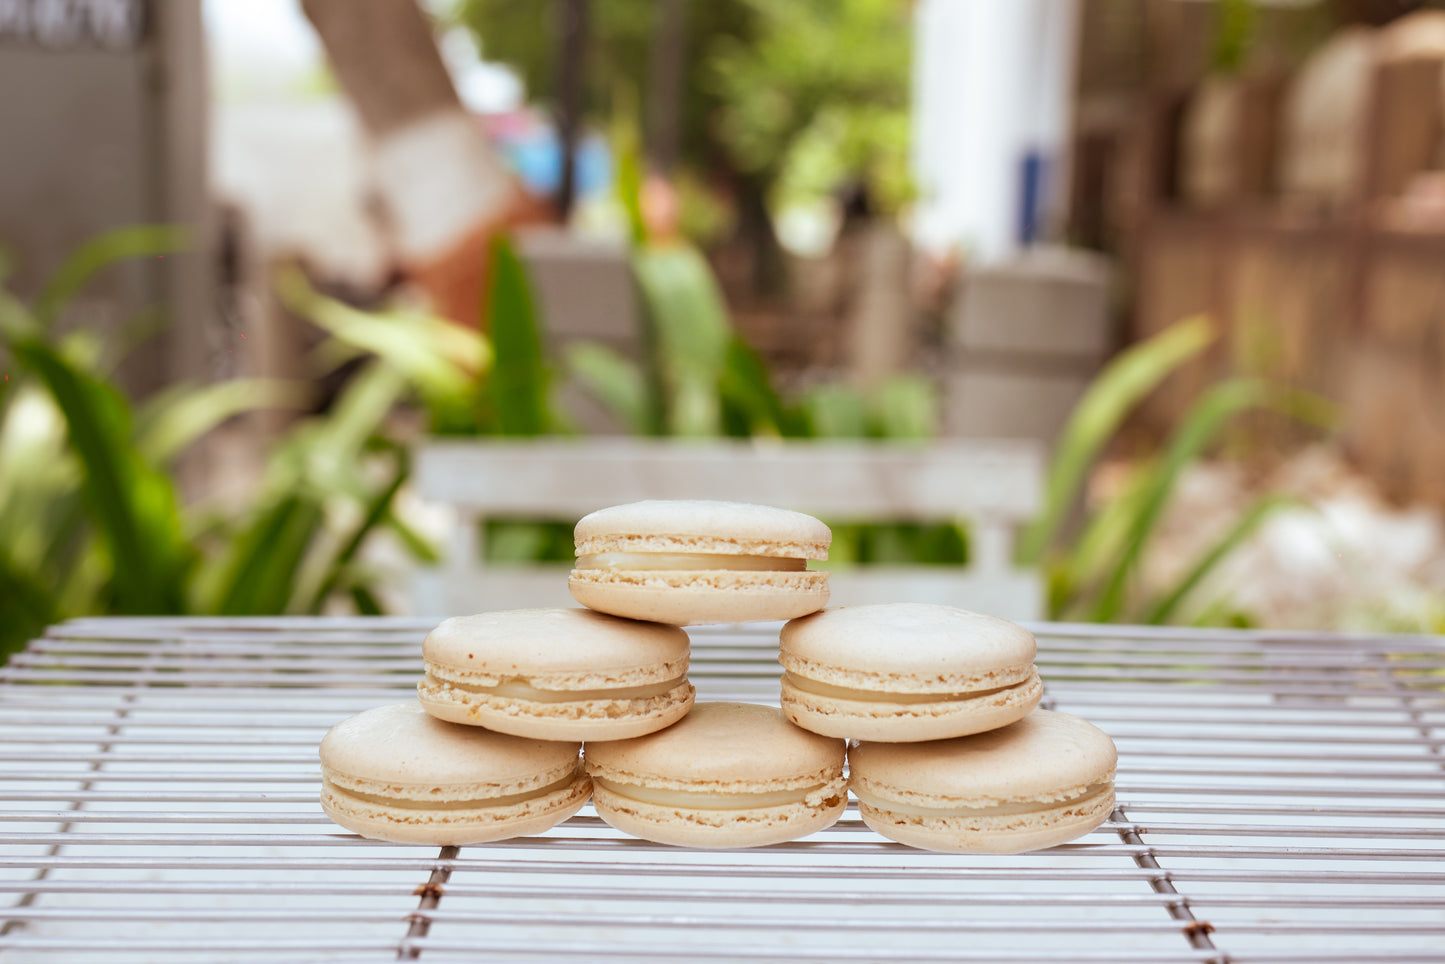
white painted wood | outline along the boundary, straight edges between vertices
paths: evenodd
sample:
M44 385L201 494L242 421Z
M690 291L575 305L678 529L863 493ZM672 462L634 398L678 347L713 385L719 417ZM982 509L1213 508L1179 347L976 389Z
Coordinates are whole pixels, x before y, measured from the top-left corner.
M816 514L831 522L959 521L971 524L971 565L914 567L862 566L835 571L831 579L834 605L898 601L947 603L1022 620L1042 617L1043 595L1039 574L1012 566L1014 528L1032 518L1041 506L1044 457L1039 445L1020 440L954 441L912 445L858 442L755 442L590 438L510 441L466 439L430 439L416 452L415 481L422 498L450 504L458 514L457 533L442 568L421 573L413 586L418 614L435 616L503 608L571 605L564 567L484 566L475 535L477 521L501 514L572 520L597 508L644 499L722 499L782 506Z
M994 515L976 519L970 529L969 549L973 567L985 572L1003 572L1010 565L1014 554L1014 531L1008 520Z
M651 498L725 499L778 505L840 517L850 513L868 520L886 513L891 520L994 516L1016 521L1030 520L1042 501L1043 452L1036 443L1018 440L963 440L914 445L893 443L781 441L750 442L616 438L507 441L444 438L425 442L416 454L415 479L421 496L487 513L557 510L569 515L619 503Z

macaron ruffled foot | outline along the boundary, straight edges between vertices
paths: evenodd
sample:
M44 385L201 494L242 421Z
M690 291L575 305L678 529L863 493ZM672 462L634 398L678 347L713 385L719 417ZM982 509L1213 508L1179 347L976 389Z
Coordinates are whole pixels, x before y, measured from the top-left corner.
M754 847L793 840L833 825L846 808L845 743L803 731L789 723L775 707L726 702L696 704L684 719L669 729L633 740L587 744L584 749L585 765L594 782L594 807L605 822L623 832L659 843L702 848Z
M999 730L948 740L907 744L861 743L849 750L850 784L864 822L882 836L916 848L947 853L1013 854L1058 845L1086 834L1106 821L1115 808L1114 780L1118 754L1110 737L1080 717L1039 709L1023 719Z
M897 742L945 739L995 729L1021 719L1038 705L1044 690L1034 664L1037 643L1029 632L1007 620L945 606L899 603L834 608L790 621L781 632L780 661L785 671L781 688L781 705L790 720L807 730L828 736Z
M690 651L687 633L674 626L628 620L583 609L539 609L494 612L447 619L423 640L424 678L418 683L418 697L427 711L440 719L543 740L615 740L640 736L676 723L694 702L694 688L686 677Z
M580 743L529 740L445 722L428 715L418 703L378 706L339 723L325 735L319 749L322 772L321 805L328 816L344 828L372 839L441 846L473 844L544 832L579 811L589 799L592 783L581 766Z

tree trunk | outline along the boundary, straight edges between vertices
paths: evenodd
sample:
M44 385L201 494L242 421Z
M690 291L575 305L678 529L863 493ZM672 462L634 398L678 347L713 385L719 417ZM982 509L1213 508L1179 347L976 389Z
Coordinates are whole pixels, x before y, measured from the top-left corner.
M753 297L762 300L778 297L786 291L787 271L785 254L778 239L767 205L763 179L744 178L741 183L738 198L738 233L747 247L749 258L749 288Z
M411 0L302 0L302 8L318 33L341 86L357 110L373 148L376 189L392 244L404 272L425 291L439 313L470 325L480 321L486 252L491 238L522 216L525 206L522 192L456 95L423 11Z
M655 9L649 57L646 136L648 160L653 171L665 177L670 176L677 165L681 143L682 96L686 69L688 0L660 0Z
M576 196L576 158L583 107L582 100L582 82L588 24L588 0L565 0L561 5L560 33L562 40L558 86L558 107L556 119L561 160L561 170L556 200L557 216L565 224L570 217Z
M368 0L364 4L348 0L302 0L301 6L320 37L337 78L360 115L364 127L370 135L379 139L429 113L462 109L424 15L413 0Z

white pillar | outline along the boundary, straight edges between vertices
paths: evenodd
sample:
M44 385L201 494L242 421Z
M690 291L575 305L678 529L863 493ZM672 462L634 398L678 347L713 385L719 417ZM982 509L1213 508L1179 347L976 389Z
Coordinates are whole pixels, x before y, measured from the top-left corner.
M914 168L920 194L915 223L916 240L934 251L957 245L968 257L987 263L1016 252L1022 234L1025 160L1033 151L1043 162L1043 192L1035 206L1045 223L1035 225L1035 235L1047 235L1063 181L1063 150L1069 131L1078 0L920 0L915 21L915 109Z

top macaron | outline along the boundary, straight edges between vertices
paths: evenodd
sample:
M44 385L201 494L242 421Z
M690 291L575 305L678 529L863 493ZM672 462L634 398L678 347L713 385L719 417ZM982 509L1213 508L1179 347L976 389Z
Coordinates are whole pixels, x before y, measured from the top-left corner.
M828 572L807 570L808 560L826 560L832 533L824 523L806 514L772 507L733 502L680 500L639 502L605 508L583 517L574 528L577 560L568 583L573 598L590 609L619 616L678 625L789 619L817 611L828 603Z
M780 703L791 722L821 735L891 742L939 740L987 731L1013 723L1034 709L1042 697L1042 683L1035 667L1036 641L1026 629L1004 619L946 606L900 603L838 607L790 621L780 633L780 661L784 669Z

